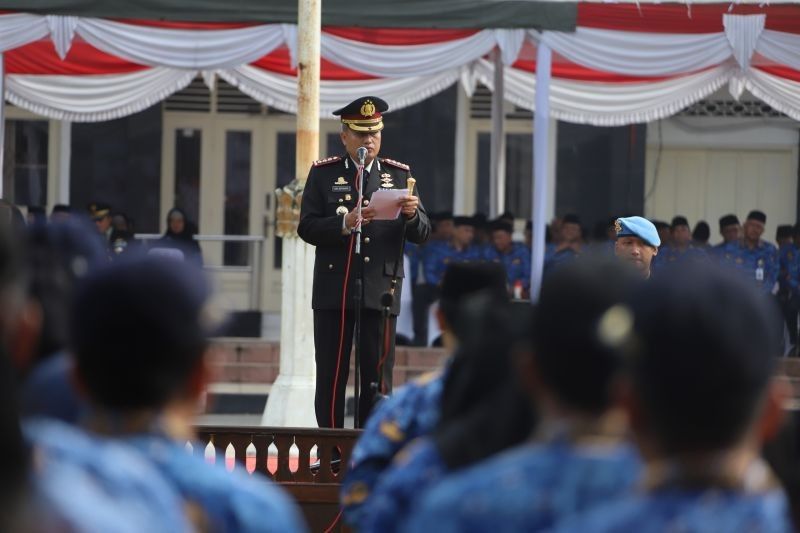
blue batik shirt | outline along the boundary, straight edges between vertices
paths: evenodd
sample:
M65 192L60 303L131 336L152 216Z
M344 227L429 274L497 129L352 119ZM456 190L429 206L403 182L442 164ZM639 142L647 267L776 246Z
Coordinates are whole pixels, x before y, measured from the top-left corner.
M488 262L501 263L504 265L506 272L508 285L512 287L519 282L524 288L528 288L530 284L531 270L531 257L529 249L523 244L514 242L507 253L502 253L493 246L486 246L484 249L484 260Z
M708 261L708 254L703 250L692 245L682 250L676 247L670 245L666 245L659 248L657 255L653 258L653 270L657 272L672 265L680 265Z
M409 266L411 271L406 273L406 275L411 281L411 285L416 285L418 281L422 255L424 247L406 240L404 247L404 253L409 259Z
M36 457L33 485L34 493L46 510L56 516L69 530L84 533L133 533L150 532L176 533L194 531L185 515L182 497L152 463L135 450L117 441L96 436L71 425L52 419L28 419L23 424L24 434Z
M458 250L451 242L435 241L425 245L422 259L424 272L426 283L436 285L440 285L445 271L448 265L455 263L460 263L477 262L482 260L481 248L476 245L469 246L462 250Z
M599 503L613 500L632 491L640 476L641 464L637 453L631 446L624 444L572 444L562 438L548 443L523 445L450 476L428 491L410 520L406 531L421 532L485 532L538 531L547 529L562 519Z
M431 433L439 420L441 399L447 370L443 370L433 373L427 374L399 388L389 397L382 401L368 419L363 433L357 442L351 455L349 467L342 484L341 499L345 519L349 524L361 526L370 511L371 504L370 499L377 480L388 467L397 453L408 443L414 439Z
M186 503L201 513L211 531L222 533L249 532L305 532L306 527L296 506L279 487L259 474L249 475L239 464L231 473L226 470L222 461L209 465L201 455L188 453L184 445L160 434L144 434L126 438L127 442L150 460L182 496ZM193 443L194 450L203 450L203 444Z
M398 453L389 469L379 478L369 502L369 513L364 516L359 532L390 533L403 530L405 525L428 490L447 475L448 470L432 438L429 436L420 438L410 443Z
M718 260L722 266L734 269L757 286L765 293L771 293L779 275L779 264L777 248L773 244L760 240L757 246L751 249L742 242L735 241L727 244L718 252Z
M787 533L794 531L789 515L789 510L785 494L779 490L749 494L735 491L715 490L685 490L673 489L633 495L619 501L601 506L588 512L566 520L555 529L559 533L652 533L675 532L708 533Z
M558 245L551 243L545 246L544 272L547 274L557 269L562 266L570 263L578 259L581 255L572 248L567 248L560 250L557 249Z

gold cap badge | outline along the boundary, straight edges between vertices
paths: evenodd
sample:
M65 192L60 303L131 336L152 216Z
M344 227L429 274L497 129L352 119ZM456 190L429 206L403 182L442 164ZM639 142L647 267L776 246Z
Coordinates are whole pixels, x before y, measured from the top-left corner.
M615 227L615 231L618 235L622 230L622 227L618 218L615 222L614 229Z
M372 116L375 112L375 106L371 100L366 100L362 105L360 109L361 116L367 117Z

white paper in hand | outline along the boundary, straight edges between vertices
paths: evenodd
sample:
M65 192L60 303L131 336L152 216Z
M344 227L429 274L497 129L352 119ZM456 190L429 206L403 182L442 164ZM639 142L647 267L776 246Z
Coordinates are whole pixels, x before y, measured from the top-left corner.
M401 207L399 204L400 200L409 194L407 189L394 189L390 190L384 189L379 189L372 194L369 206L375 209L376 213L373 220L392 220L397 219L401 211Z

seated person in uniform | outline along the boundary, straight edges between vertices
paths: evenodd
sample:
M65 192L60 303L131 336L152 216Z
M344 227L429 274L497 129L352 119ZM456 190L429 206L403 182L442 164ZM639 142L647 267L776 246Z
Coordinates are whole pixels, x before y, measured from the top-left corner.
M425 375L406 384L380 403L368 420L363 433L352 452L350 465L342 485L341 497L345 520L352 525L362 525L369 508L371 494L377 480L389 465L396 454L411 440L430 433L439 419L441 395L449 362L444 368ZM492 291L499 298L506 298L505 271L499 265L467 264L453 264L446 270L441 289L441 298L437 316L443 334L445 349L450 353L454 353L459 344L459 331L455 327L462 301L469 295L484 290Z
M789 387L774 377L779 347L772 331L777 312L757 290L732 274L707 265L695 265L687 272L671 272L643 288L633 302L635 340L629 358L629 390L623 403L631 421L632 431L647 467L642 490L564 523L561 530L573 532L666 531L717 532L792 532L785 495L766 463L759 457L762 444L778 432Z
M617 236L615 247L615 254L618 258L634 267L644 279L649 279L651 275L651 267L653 260L659 252L659 246L661 246L661 240L654 224L642 217L634 216L617 219L615 225Z
M619 343L631 333L633 318L621 305L638 279L615 262L580 262L561 268L545 280L531 326L528 330L530 349L520 356L516 374L522 379L541 418L533 440L447 478L428 492L410 520L409 531L539 531L549 528L561 518L632 490L640 474L640 462L634 448L624 441L627 425L613 401L613 386L621 368Z
M221 532L274 531L301 531L305 529L295 507L279 488L257 475L250 476L240 468L228 473L222 465L207 465L202 456L188 454L184 444L194 436L192 424L209 375L206 359L211 323L208 305L209 289L201 272L190 264L149 256L113 264L91 276L78 291L74 302L71 329L77 381L85 392L89 405L85 426L95 435L102 435L126 443L149 459L182 496L192 517L201 530ZM197 443L195 450L204 449Z
M549 244L546 248L545 263L544 267L546 274L561 266L571 262L580 256L583 251L583 239L581 223L577 215L571 214L567 214L561 219L558 228L558 238L556 243Z
M464 300L457 327L461 330L461 344L454 356L445 378L441 395L440 416L433 431L428 435L415 439L396 455L391 465L378 480L369 502L364 521L360 525L360 531L388 533L403 530L419 505L426 500L428 490L446 477L526 440L535 426L535 413L520 384L515 380L516 370L514 363L515 349L529 323L530 306L522 303L512 303L481 293ZM438 530L442 524L431 525L430 530Z
M702 261L707 259L705 252L692 244L692 236L688 220L683 216L677 216L672 219L670 230L670 239L669 244L662 245L656 258L653 263L655 270L659 272L670 265L678 265L682 266L693 261Z
M491 244L485 248L484 255L486 261L494 262L504 265L507 276L507 283L514 297L518 299L529 296L529 291L531 270L530 261L531 254L524 244L512 241L513 229L512 225L505 220L500 219L490 222L491 238Z

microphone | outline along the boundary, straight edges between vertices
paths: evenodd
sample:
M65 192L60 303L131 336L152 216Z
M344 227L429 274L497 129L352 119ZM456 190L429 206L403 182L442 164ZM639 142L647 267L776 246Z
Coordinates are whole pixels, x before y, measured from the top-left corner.
M365 164L365 159L367 155L367 150L366 148L362 146L357 149L357 158L362 166Z

